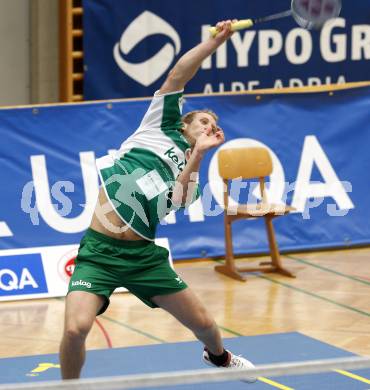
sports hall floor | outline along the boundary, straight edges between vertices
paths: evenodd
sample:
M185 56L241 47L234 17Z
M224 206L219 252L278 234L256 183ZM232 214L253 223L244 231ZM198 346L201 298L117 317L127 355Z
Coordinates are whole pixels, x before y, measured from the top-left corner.
M235 281L213 271L215 261L176 262L176 269L199 296L215 317L222 331L227 347L259 364L277 363L358 355L370 355L370 248L290 254L282 256L285 266L297 274L297 278L293 279L275 274L250 274L246 283ZM164 371L207 368L201 362L201 345L194 341L194 336L163 311L150 309L128 293L113 295L110 306L106 313L98 318L87 341L88 355L84 371L84 377L118 375ZM29 301L2 302L0 306L0 384L15 382L35 382L60 378L57 353L62 332L64 303L62 298ZM174 389L286 389L370 389L370 369L358 371L347 371L297 377L261 378L254 384L250 385L240 382L170 387ZM240 264L251 261L264 261L265 257L237 260Z

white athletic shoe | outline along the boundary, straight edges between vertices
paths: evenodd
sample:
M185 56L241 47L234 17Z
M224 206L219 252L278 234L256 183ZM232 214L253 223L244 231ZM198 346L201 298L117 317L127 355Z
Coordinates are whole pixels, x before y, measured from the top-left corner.
M238 369L251 368L255 368L255 366L249 361L241 356L234 355L233 353L227 350L228 354L229 354L229 358L227 362L222 368ZM207 350L208 349L204 349L203 354L203 361L208 365L214 367L218 367L210 361L209 354ZM252 376L251 377L247 377L243 380L249 383L253 383L256 382L257 378Z

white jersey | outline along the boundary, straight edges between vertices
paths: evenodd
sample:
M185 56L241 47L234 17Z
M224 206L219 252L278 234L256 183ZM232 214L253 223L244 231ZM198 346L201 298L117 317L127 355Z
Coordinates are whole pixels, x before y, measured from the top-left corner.
M171 197L171 192L174 182L185 166L186 162L185 155L190 146L181 132L182 124L181 120L182 106L182 91L161 95L156 92L146 113L138 129L128 138L123 142L116 156L107 155L97 160L97 166L105 191L115 210L124 222L140 235L147 239L153 240L155 236L155 230L158 223L172 208Z

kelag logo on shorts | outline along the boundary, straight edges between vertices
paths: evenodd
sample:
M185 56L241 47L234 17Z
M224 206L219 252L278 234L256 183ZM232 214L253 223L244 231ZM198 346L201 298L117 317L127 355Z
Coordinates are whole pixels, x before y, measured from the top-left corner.
M41 256L40 254L19 254L21 255L3 256L0 257L0 296L21 295L43 293L48 292Z

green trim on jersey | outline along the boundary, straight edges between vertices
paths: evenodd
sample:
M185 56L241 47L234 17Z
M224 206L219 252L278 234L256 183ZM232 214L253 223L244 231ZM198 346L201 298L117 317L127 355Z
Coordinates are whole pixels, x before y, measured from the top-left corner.
M191 147L181 132L182 126L181 117L182 91L161 95L155 94L145 115L139 127L122 145L115 158L108 155L96 160L102 182L107 196L116 212L127 225L138 234L149 240L153 240L155 236L156 226L168 213L174 209L171 199L174 182L185 166L186 162L185 153ZM194 194L193 201L199 197L199 187Z
M169 199L174 180L171 169L157 156L153 153L144 149L134 149L129 152L120 160L116 160L113 166L100 170L101 178L108 197L116 211L124 222L145 239L154 240L157 225L173 208L171 200ZM139 185L141 179L149 173L155 171L160 175L157 181L162 185L152 198L148 199L148 196Z
M161 124L161 128L166 129L172 129L181 130L183 126L181 119L181 101L183 98L183 92L175 93L163 96L164 100L162 121Z
M170 137L175 144L185 153L186 150L190 148L190 145L186 139L182 134L181 129L182 131L183 125L181 119L181 110L183 95L182 91L174 94L164 95L163 113L162 120L160 127L163 132L169 137Z
M134 148L127 153L119 160L121 163L128 162L133 166L140 167L146 170L147 172L155 168L158 171L165 182L174 182L175 178L171 169L168 164L157 155L149 150L141 148Z

